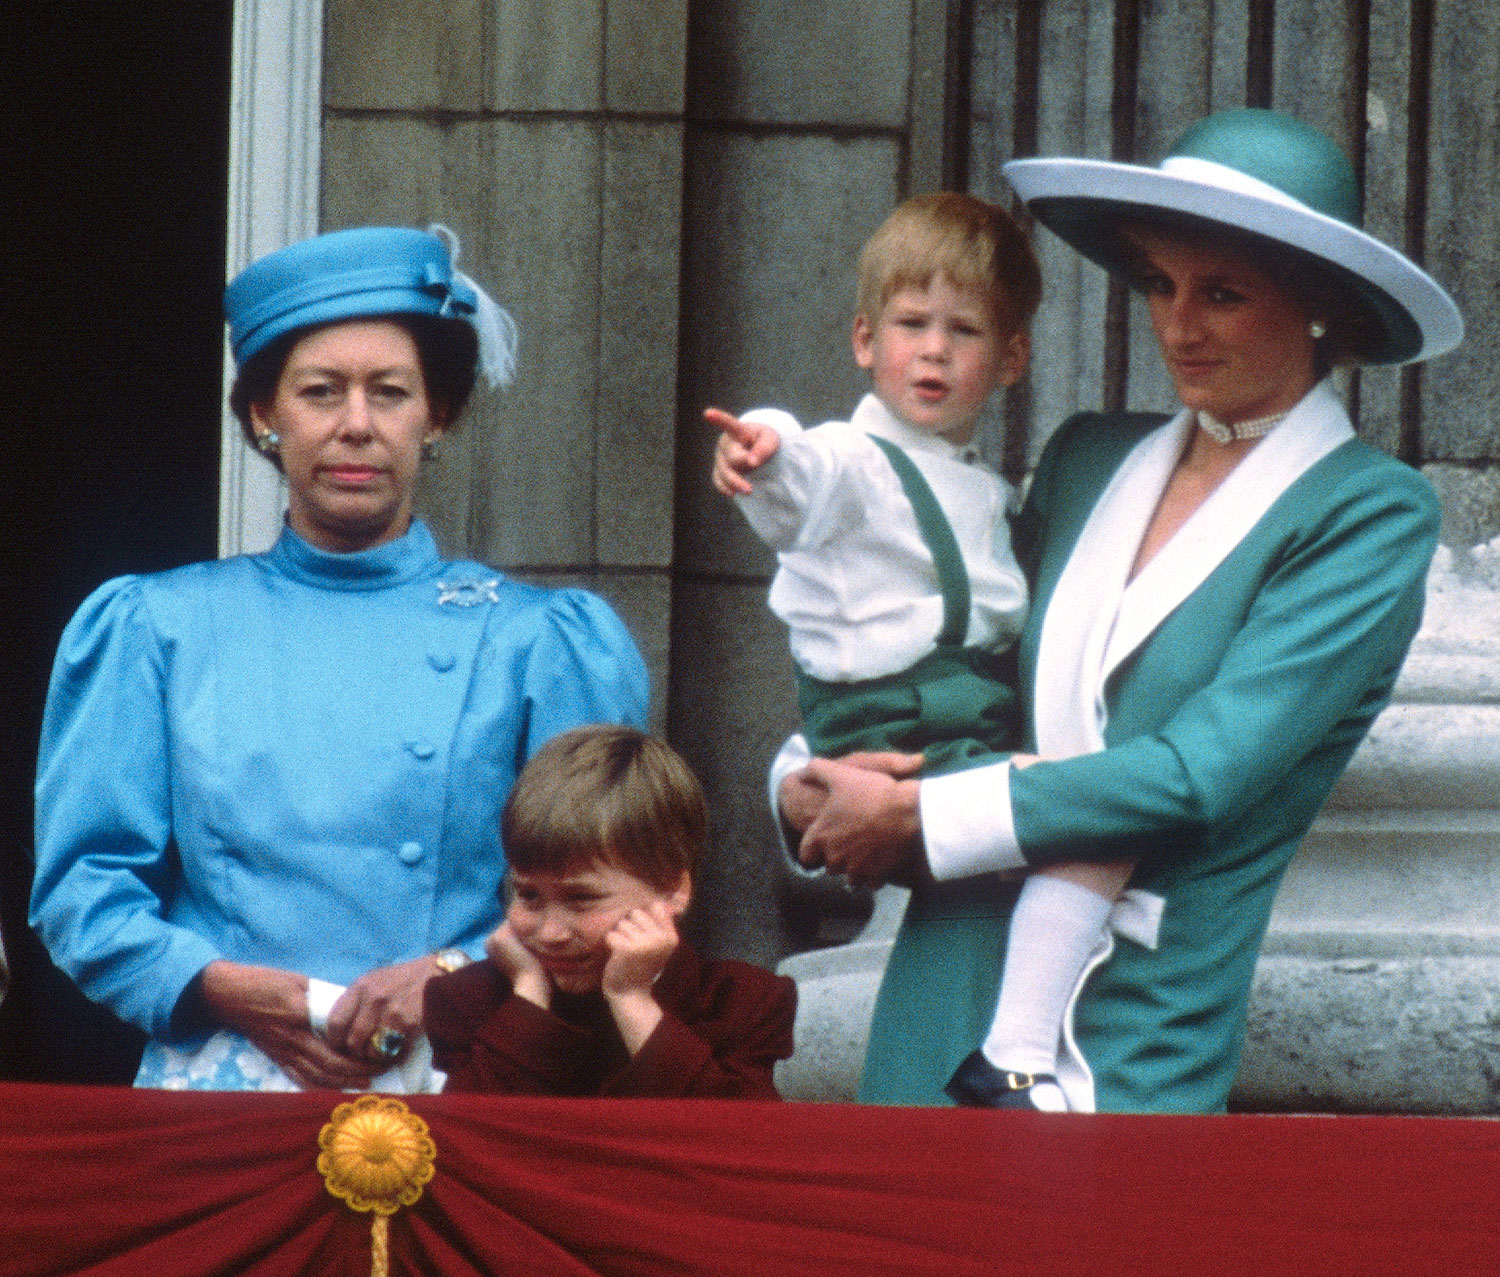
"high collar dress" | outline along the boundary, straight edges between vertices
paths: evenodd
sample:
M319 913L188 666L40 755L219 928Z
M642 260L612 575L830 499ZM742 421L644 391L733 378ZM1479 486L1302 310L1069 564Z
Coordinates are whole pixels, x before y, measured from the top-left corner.
M147 1081L153 1058L190 1028L178 1007L198 971L215 959L271 966L346 985L368 970L455 945L477 956L497 919L504 864L497 819L519 768L551 735L590 722L645 723L646 673L633 641L605 603L584 591L535 589L476 562L443 560L426 526L415 521L405 537L353 555L323 552L287 528L269 552L110 581L84 602L62 636L50 686L39 755L33 923L57 962L89 995L153 1037L140 1080ZM174 1084L213 1087L258 1084L216 1064Z

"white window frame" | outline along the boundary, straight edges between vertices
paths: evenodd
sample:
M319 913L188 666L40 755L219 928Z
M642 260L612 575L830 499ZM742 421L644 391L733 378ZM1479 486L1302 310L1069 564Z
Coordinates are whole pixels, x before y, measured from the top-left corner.
M319 217L323 0L235 0L233 29L226 279L258 257L317 232ZM244 442L237 420L225 409L222 427L219 516L219 555L261 551L275 541L282 523L286 492L280 475ZM225 346L225 386L231 381L234 369Z

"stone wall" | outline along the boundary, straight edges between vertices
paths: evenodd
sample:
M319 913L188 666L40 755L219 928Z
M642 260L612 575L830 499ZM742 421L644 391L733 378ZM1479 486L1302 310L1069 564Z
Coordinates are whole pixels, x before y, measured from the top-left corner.
M710 439L700 420L705 405L781 404L811 420L846 412L862 389L849 353L853 260L862 241L906 190L940 183L946 27L940 1L879 0L862 7L809 5L795 0L456 0L327 0L325 11L322 225L447 222L463 239L463 265L513 312L523 335L517 384L499 397L478 392L463 429L447 440L425 478L419 506L447 550L471 554L535 581L586 583L616 604L649 658L655 723L684 750L710 788L715 829L693 924L707 948L773 963L800 943L783 921L761 778L772 748L796 720L783 636L763 608L771 560L707 483Z
M764 606L773 559L706 479L714 436L700 421L709 403L735 410L773 403L812 423L847 414L865 386L850 351L855 259L866 237L914 183L930 189L938 180L932 96L913 92L933 76L919 74L915 58L930 49L931 17L943 7L918 0L875 0L860 6L814 5L788 0L707 0L691 7L681 360L679 373L676 573L669 727L712 793L717 854L704 875L714 946L770 964L801 942L776 902L787 884L773 856L763 777L766 763L797 720L784 632Z
M523 333L517 384L498 397L479 391L462 430L446 439L419 503L446 549L473 555L533 580L587 584L614 602L644 649L658 687L666 678L672 535L673 431L682 176L684 7L670 0L428 4L330 0L326 7L322 219L325 229L366 222L447 223L463 241L462 265L510 309Z

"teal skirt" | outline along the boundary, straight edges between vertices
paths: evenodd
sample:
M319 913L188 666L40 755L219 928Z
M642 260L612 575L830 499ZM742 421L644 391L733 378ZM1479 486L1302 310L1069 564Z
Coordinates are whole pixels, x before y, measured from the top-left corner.
M928 1106L952 1105L942 1090L963 1058L979 1047L990 1028L998 995L1009 920L1024 878L982 875L957 882L925 886L914 892L896 938L878 994L858 1094L860 1102L893 1105Z

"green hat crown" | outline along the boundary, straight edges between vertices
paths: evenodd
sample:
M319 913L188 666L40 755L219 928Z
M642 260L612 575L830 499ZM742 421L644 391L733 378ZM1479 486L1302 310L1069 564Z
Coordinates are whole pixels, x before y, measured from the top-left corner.
M1359 224L1359 196L1353 168L1341 149L1321 131L1293 117L1269 109L1249 108L1215 113L1186 130L1167 157L1190 157L1231 167L1281 191L1318 212L1355 226Z

